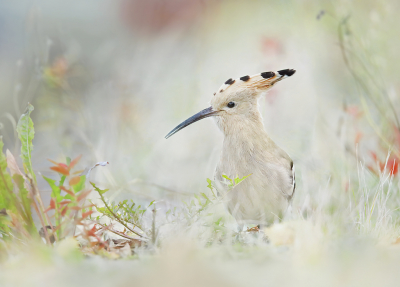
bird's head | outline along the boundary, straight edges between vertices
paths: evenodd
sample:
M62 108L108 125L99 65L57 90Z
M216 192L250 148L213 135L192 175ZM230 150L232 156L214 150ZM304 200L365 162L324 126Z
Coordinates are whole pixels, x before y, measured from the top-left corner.
M288 77L292 76L296 71L292 69L286 69L275 72L265 72L251 76L244 76L235 80L229 79L225 82L213 96L211 100L211 106L203 110L184 121L167 134L166 138L168 138L180 130L191 124L204 118L212 116L217 117L217 121L224 122L229 122L229 119L241 121L240 120L257 113L257 101L260 95L268 90L276 83Z

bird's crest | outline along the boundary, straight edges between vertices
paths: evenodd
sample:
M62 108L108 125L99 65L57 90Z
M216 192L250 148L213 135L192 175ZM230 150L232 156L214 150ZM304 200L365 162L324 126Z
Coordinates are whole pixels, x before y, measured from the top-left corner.
M284 79L293 75L296 71L292 69L285 69L275 72L270 71L268 72L264 72L251 76L248 75L235 79L230 78L224 83L214 95L219 93L223 93L232 87L235 87L235 89L245 89L247 88L257 90L265 90L271 87L276 83Z

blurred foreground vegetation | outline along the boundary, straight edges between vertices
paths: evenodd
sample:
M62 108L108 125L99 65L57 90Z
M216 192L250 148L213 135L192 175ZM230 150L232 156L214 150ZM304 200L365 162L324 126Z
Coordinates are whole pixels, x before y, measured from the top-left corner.
M400 255L400 186L398 162L400 158L400 87L396 76L400 72L395 62L400 45L397 33L400 26L395 14L399 5L396 1L353 3L342 1L332 4L307 1L303 4L256 1L254 3L198 1L188 4L176 0L157 10L142 1L121 1L119 16L126 30L116 36L111 32L123 30L110 18L103 27L105 11L86 11L75 29L71 16L59 19L70 24L70 30L51 31L51 17L36 27L39 12L33 8L27 22L39 36L27 49L27 57L16 64L21 73L15 76L20 83L13 88L12 96L1 98L0 183L0 286L70 286L74 285L119 286L244 286L398 286ZM237 233L235 220L223 209L223 198L218 196L211 178L221 136L204 123L166 143L162 136L181 119L201 109L215 88L227 78L261 70L276 70L280 68L297 68L296 78L270 92L260 103L267 132L295 158L298 185L291 213L281 222L260 230L253 229ZM96 37L104 37L108 40L96 50ZM226 179L232 189L244 179ZM99 27L86 27L83 23L98 23ZM7 86L8 73L1 81Z

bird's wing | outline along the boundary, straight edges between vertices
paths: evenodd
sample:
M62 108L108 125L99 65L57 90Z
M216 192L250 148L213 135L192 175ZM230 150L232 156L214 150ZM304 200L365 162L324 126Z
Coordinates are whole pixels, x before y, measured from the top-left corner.
M292 187L292 192L289 196L289 200L293 200L292 199L294 195L296 186L295 175L295 168L292 160L291 162L291 171L292 185L293 189Z
M295 179L295 169L293 161L287 153L277 146L275 145L273 152L268 155L269 160L274 163L269 162L270 168L280 172L282 177L281 178L281 189L284 194L289 201L293 199L296 184Z

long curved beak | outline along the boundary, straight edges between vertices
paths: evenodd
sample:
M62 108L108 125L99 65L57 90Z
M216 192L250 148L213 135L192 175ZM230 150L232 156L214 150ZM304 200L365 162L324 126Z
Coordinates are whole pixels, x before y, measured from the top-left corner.
M203 110L184 121L173 129L173 130L168 133L165 137L167 139L177 132L193 123L205 118L212 116L214 116L217 112L212 109L212 107L210 107Z

